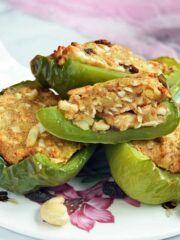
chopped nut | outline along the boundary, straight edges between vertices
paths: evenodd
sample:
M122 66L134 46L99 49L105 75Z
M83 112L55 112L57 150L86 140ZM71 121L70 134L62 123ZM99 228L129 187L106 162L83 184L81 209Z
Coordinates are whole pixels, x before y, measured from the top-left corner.
M132 81L131 85L134 86L139 86L141 84L137 81L135 80L133 81Z
M12 126L10 127L13 132L16 133L21 133L21 130L19 126Z
M93 125L93 128L91 128L95 131L105 131L109 129L111 127L109 125L104 122L104 120L98 120L100 121L95 121Z
M124 97L123 99L122 97L122 100L130 103L134 101L132 99L128 97Z
M147 144L148 149L153 149L154 144L155 145L154 141L148 141Z
M36 125L30 129L29 133L26 140L26 145L27 147L31 147L34 146L38 138L39 132L39 128L38 124Z
M39 130L40 134L44 133L46 130L41 123L38 123Z
M29 100L33 100L38 96L38 92L37 89L32 89L34 90L30 90L32 91L25 94L29 99Z
M146 122L141 125L143 126L156 126L160 123L157 121L148 121L150 122Z
M140 116L138 113L137 118L138 122L141 123L142 123L143 118L141 114Z
M62 148L63 144L62 142L58 142L57 144L60 148L61 146Z
M75 122L73 123L84 130L89 130L90 128L90 126L89 121L88 121L85 119L77 122ZM92 119L92 121L93 121L93 120Z
M41 218L46 222L50 224L58 226L62 226L66 224L69 220L69 217L66 206L64 204L65 199L61 196L59 196L57 197L52 198L44 203L43 204L41 207L40 212Z
M22 94L21 94L17 92L16 94L15 92L15 95L18 100L22 98Z
M43 139L39 139L38 144L38 146L42 148L46 148L47 147Z
M61 110L66 111L71 111L75 113L78 111L78 106L75 104L70 103L65 100L60 100L58 105Z
M159 107L157 111L158 116L159 115L164 115L162 116L166 115L167 111L167 109L163 107Z
M142 109L139 107L137 107L137 109L138 113L142 114Z
M133 92L133 89L130 87L125 87L124 90L131 93Z
M124 97L126 94L126 92L122 90L123 91L118 91L117 94L119 97Z
M111 107L113 108L109 109L113 112L117 112L119 110L115 107Z

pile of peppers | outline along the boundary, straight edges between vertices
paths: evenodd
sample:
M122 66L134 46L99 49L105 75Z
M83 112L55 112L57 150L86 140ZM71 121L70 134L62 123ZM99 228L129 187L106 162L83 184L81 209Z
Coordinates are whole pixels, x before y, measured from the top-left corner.
M37 113L37 118L50 133L62 139L79 142L90 143L113 144L127 142L134 140L138 140L153 139L170 133L177 127L179 120L178 111L173 101L164 102L170 111L165 122L155 127L143 127L136 129L129 129L125 131L113 131L109 130L105 132L95 132L92 130L84 130L74 125L71 121L66 119L61 111L55 107L43 108ZM36 79L45 87L49 87L55 90L62 98L66 98L67 90L88 85L92 85L99 82L103 82L117 78L122 78L131 74L127 69L126 73L95 66L93 66L70 59L67 60L64 65L60 66L51 56L47 57L37 55L31 62L31 69Z
M180 77L180 64L173 59L166 57L154 59L155 61L167 64L169 70L165 72L163 77L170 89L174 100L166 103L170 112L165 122L155 127L145 127L138 129L131 129L121 132L110 131L102 132L94 132L90 130L85 131L72 124L72 122L66 119L61 111L55 107L45 108L41 109L37 115L39 120L50 133L58 137L79 142L92 143L99 143L106 144L106 155L109 162L111 173L114 179L123 191L131 197L147 204L158 204L173 200L180 201L180 174L174 174L160 168L154 164L152 160L145 156L134 148L130 141L135 140L139 140L154 139L170 133L176 128L179 122L179 113L174 101L179 101ZM87 85L92 85L98 82L102 82L117 78L121 78L130 74L128 71L124 73L116 71L93 66L76 61L71 59L67 60L63 66L59 66L57 62L50 57L46 57L37 55L31 62L31 68L33 73L36 78L43 86L52 88L58 92L62 97L67 98L66 94L69 89L80 87Z
M55 186L66 182L77 174L94 152L97 144L106 144L104 147L109 164L112 176L123 191L131 197L144 203L151 204L158 204L170 201L180 201L180 174L171 173L156 166L153 161L139 151L135 149L130 141L137 140L155 139L170 133L179 125L179 111L174 101L179 102L180 86L180 64L173 59L165 57L154 59L155 61L167 64L169 70L164 73L164 78L172 93L173 100L164 102L170 111L165 122L154 127L144 127L137 129L129 129L125 131L115 131L109 130L105 132L95 132L91 130L83 130L76 126L69 120L65 119L63 113L56 107L50 107L42 108L37 114L37 118L48 132L60 138L72 141L81 142L87 144L83 149L78 152L65 164L56 164L51 162L47 157L42 154L38 153L14 165L8 166L2 158L0 158L0 186L11 191L22 193L33 191L43 186ZM67 91L71 89L88 85L92 85L99 82L104 82L112 79L121 78L128 76L133 73L128 71L122 72L89 65L75 60L69 59L61 66L50 56L47 57L38 55L31 61L31 69L37 82L44 87L54 89L63 98L67 98Z

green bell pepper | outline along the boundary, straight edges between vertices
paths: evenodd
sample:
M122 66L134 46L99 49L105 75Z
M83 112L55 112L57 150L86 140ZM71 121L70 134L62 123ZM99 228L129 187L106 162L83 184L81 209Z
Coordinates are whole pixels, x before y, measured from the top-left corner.
M31 61L31 68L32 72L37 80L45 87L49 87L53 89L58 93L59 93L61 97L65 97L68 90L88 85L92 85L99 82L103 82L112 79L126 77L129 73L125 73L112 70L99 67L93 66L79 62L76 60L69 59L62 67L51 57L46 57L38 55Z
M50 160L46 155L41 153L37 153L24 159L16 164L8 165L4 159L0 156L0 187L1 187L10 191L19 193L23 194L32 191L36 190L41 187L52 186L63 184L78 174L88 160L93 154L95 150L96 146L94 145L84 145L81 149L76 152L69 160L68 162L64 163L55 163ZM37 81L25 81L12 86L11 85L11 89L16 92L20 88L26 86L34 88L41 87ZM1 92L2 95L5 90Z
M83 167L89 158L91 157L95 150L95 145L90 145L83 148L73 155L69 161L65 164L61 163L57 164L53 162L45 155L40 153L36 153L36 154L27 158L16 164L8 166L2 158L0 158L0 187L1 187L10 191L19 193L23 194L28 192L37 190L41 187L55 186L63 184L68 181L72 178L76 176Z
M150 204L159 204L170 201L180 201L180 173L172 173L168 171L162 169L156 166L147 156L143 154L135 148L132 144L124 143L125 144L111 145L107 146L106 150L106 154L109 162L111 173L113 177L116 182L125 193L131 197L143 203Z
M168 114L165 122L160 124L155 127L144 127L136 129L129 129L125 131L116 131L110 130L98 132L91 130L84 130L73 124L70 120L66 119L61 111L57 107L53 107L43 108L38 111L37 116L38 120L39 120L46 130L57 137L68 140L77 142L92 143L114 144L118 143L127 142L132 140L153 139L161 136L166 135L174 130L177 126L179 121L178 110L173 102L165 102L169 110L169 114Z
M180 63L175 60L175 59L167 57L160 57L156 59L153 59L153 61L156 61L160 63L166 64L168 67L167 71L164 74L167 80L167 82L169 86L170 90L174 100L178 103L180 103Z

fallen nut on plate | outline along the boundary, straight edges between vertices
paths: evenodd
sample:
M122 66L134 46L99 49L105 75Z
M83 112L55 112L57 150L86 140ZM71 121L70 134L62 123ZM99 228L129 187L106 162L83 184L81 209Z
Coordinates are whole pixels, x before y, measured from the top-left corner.
M62 226L66 224L69 220L69 217L66 206L64 204L64 198L61 196L57 196L59 197L55 197L47 201L41 206L40 213L42 219L48 223L54 225L58 226Z

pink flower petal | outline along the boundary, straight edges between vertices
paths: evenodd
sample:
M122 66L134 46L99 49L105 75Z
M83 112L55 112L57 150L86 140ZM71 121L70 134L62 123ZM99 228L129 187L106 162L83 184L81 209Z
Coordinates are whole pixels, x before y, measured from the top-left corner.
M79 198L78 194L77 193L74 189L74 188L70 186L69 189L65 190L63 193L64 197L67 199L72 199Z
M58 195L62 195L67 199L72 199L79 198L78 194L76 192L72 186L68 184L63 184L65 185L50 188L49 190L52 191L56 192L54 193Z
M89 232L94 226L95 222L93 219L89 218L86 216L84 214L82 209L79 209L74 212L74 213L70 215L70 219L72 224L79 228Z
M88 204L84 204L83 208L83 212L85 216L94 220L98 222L105 223L113 223L114 221L114 217L111 212L105 209L98 209Z
M103 184L103 182L98 182L98 183L87 189L83 191L79 191L78 194L82 197L87 200L90 200L95 197L101 197L103 194L102 188Z
M92 198L92 199L88 201L88 204L96 208L101 209L107 209L112 204L114 199L113 198L109 198L95 197L97 198Z
M135 207L140 207L141 203L138 201L129 197L125 197L123 200L127 203Z

